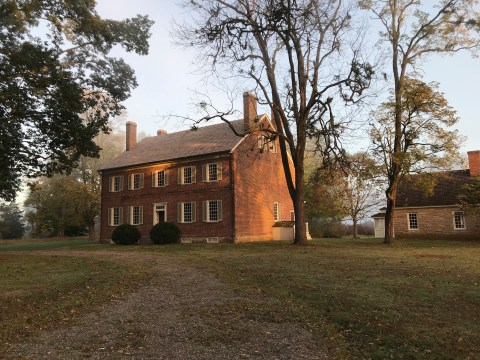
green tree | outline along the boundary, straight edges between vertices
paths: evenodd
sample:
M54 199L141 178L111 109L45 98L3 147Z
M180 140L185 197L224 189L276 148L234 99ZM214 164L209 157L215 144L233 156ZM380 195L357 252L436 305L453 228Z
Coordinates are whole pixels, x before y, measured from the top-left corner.
M405 101L409 99L404 93L410 89L409 80L418 69L426 56L433 54L454 54L462 50L470 50L477 51L480 43L478 36L480 28L478 6L478 0L443 0L430 7L431 13L426 12L428 8L419 0L363 0L359 3L365 8L371 11L382 26L381 39L386 45L386 49L391 61L391 77L394 90L392 102L393 106L389 129L390 138L383 140L389 142L387 155L384 160L387 171L387 184L386 195L387 199L385 243L391 243L394 238L394 230L393 217L397 190L409 161L409 157L405 151L405 140L404 117L408 112Z
M336 223L348 216L347 205L345 196L345 190L347 186L347 178L345 172L340 168L336 167L335 169L318 168L313 171L306 183L306 192L305 196L306 204L306 215L309 223L314 223L321 219L322 223Z
M337 164L332 167L324 167L320 165L310 176L306 186L307 219L314 224L316 219L322 219L324 223L337 223L349 217L353 223L353 236L357 237L357 223L366 217L382 201L381 190L382 179L377 165L366 153L358 153L351 155L347 155L343 164ZM312 164L320 164L319 160Z
M371 67L359 61L358 54L348 37L354 29L349 5L337 0L291 0L281 1L259 0L206 0L186 1L182 2L189 11L192 17L186 25L176 26L177 42L189 48L198 48L204 71L210 68L212 76L221 75L221 82L225 84L225 78L237 77L237 81L247 81L254 84L259 102L268 106L271 111L275 128L257 129L272 140L278 140L288 189L294 206L296 228L294 244L306 244L305 210L304 205L305 188L304 181L305 170L304 161L307 138L313 138L322 148L325 158L333 153L340 154L342 150L338 138L342 131L342 125L334 115L334 99L349 102L358 98L369 84L372 73ZM199 120L221 119L227 122L232 111L217 111L214 105L202 101L199 109L206 115Z
M346 180L343 194L347 212L353 223L353 237L358 238L358 222L366 218L378 205L384 201L381 195L381 187L383 179L380 175L380 170L374 160L364 153L357 153L349 157Z
M426 84L421 81L412 79L405 79L403 83L402 98L402 111L400 131L397 136L395 124L396 103L394 98L380 106L373 116L376 120L371 126L371 136L373 144L372 152L377 161L381 166L388 183L387 194L387 204L394 206L398 186L406 174L427 172L447 168L459 160L458 149L463 138L459 135L457 130L446 130L458 122L456 112L450 107L442 94L438 92L436 83ZM391 242L392 238L386 235L385 242ZM394 190L395 198L391 193L391 186L395 186ZM400 148L395 150L397 142Z
M82 184L70 176L60 175L55 175L50 178L41 178L31 184L31 190L23 205L32 209L26 216L31 226L34 235L43 234L54 235L63 237L68 229L78 231L86 228L86 224L82 216L77 213L75 205L79 196L83 196L80 188Z
M461 187L458 195L457 200L460 207L467 215L474 216L480 216L480 177L475 177L473 181L465 184Z
M69 171L75 167L81 156L97 157L99 149L92 139L101 132L108 132L108 120L122 111L121 102L129 97L131 89L137 85L133 70L121 59L107 56L114 45L121 45L126 51L144 55L148 53L149 30L153 23L145 16L139 16L121 21L102 19L95 11L96 0L77 1L73 0L5 0L0 3L0 138L0 198L12 200L20 186L20 179L24 176L31 177ZM87 118L80 116L90 110L91 115Z
M30 193L24 205L35 208L34 212L27 214L29 219L37 233L52 232L61 236L67 228L88 228L89 240L95 240L95 225L100 212L100 176L97 169L123 151L125 136L122 131L115 131L109 134L98 134L94 140L96 145L100 146L100 153L98 158L81 157L77 168L75 168L69 176L63 176L57 175L49 179L42 178L32 185ZM109 127L116 129L118 120L109 123Z
M19 239L24 235L25 231L25 225L24 220L23 211L19 209L18 205L14 203L7 204L0 204L0 232L1 238L6 239Z

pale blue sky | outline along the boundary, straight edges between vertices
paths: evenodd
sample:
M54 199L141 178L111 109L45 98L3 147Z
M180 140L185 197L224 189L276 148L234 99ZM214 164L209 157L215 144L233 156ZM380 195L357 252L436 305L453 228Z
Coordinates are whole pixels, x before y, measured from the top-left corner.
M143 131L152 135L160 128L172 132L188 128L188 124L173 120L166 121L162 116L173 114L195 116L192 106L193 90L200 90L221 104L227 100L212 87L206 86L201 81L201 76L195 73L194 57L195 53L173 46L170 35L172 19L184 16L181 9L174 0L98 0L97 9L102 17L118 19L129 17L139 14L148 14L155 22L152 31L150 54L144 57L128 54L119 53L135 70L139 86L133 92L131 98L125 102L129 119L137 122L139 132ZM422 67L425 81L436 81L440 83L440 89L445 95L450 104L457 110L460 120L457 126L461 134L468 137L461 152L480 149L480 125L477 114L477 105L479 101L476 88L480 81L480 59L472 59L468 53L447 57L431 57ZM241 111L241 102L236 101L237 108Z

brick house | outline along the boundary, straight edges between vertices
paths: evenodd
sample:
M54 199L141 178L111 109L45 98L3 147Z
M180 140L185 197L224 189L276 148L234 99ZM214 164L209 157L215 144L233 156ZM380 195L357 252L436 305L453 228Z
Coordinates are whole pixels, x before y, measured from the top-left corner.
M461 186L473 180L473 177L480 176L480 151L468 151L469 169L412 176L404 180L398 190L394 218L394 229L396 238L420 238L443 239L480 239L480 218L475 216L468 216L457 206L457 198ZM384 237L384 219L385 215L383 211L373 216L375 221L376 237ZM426 193L417 183L424 177L434 177L435 185L431 194ZM383 234L378 233L377 230L383 230Z
M180 228L183 242L203 241L212 242L238 242L272 240L272 225L277 221L291 220L293 205L286 185L278 143L269 141L258 131L242 137L236 136L227 123L217 124L198 128L195 132L190 130L168 134L164 131L158 131L157 136L149 137L137 143L136 138L136 124L128 121L126 135L126 150L100 170L102 179L100 241L109 241L114 227L124 223L137 225L144 239L148 239L150 229L158 222L173 222ZM239 134L249 129L258 129L260 124L264 126L273 126L267 115L257 116L255 95L244 93L244 119L230 122Z

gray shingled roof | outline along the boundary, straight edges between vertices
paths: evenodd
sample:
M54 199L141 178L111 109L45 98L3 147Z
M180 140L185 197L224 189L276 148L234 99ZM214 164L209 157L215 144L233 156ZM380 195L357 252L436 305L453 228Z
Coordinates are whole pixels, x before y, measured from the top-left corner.
M466 170L459 170L429 174L415 175L405 178L399 187L397 194L396 207L410 207L433 206L445 206L457 204L457 199L461 186L473 180L468 169ZM426 194L425 191L416 184L415 180L421 177L433 177L435 178L435 184L432 195Z
M104 170L127 167L145 164L174 160L196 156L231 151L243 138L237 137L226 123L212 125L201 127L195 131L189 130L145 138L137 144L135 148L129 151L124 152L115 158L100 170ZM243 120L231 121L232 124L239 133L243 132Z

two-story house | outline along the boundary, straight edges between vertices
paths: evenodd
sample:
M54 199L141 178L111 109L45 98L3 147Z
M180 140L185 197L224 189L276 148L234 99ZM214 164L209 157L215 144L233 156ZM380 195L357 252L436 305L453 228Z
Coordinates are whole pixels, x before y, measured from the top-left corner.
M286 184L278 143L266 141L262 133L253 131L243 137L236 136L227 123L223 123L201 127L194 131L190 130L168 134L164 131L158 131L157 136L149 137L137 143L135 122L128 122L126 132L126 150L101 169L102 183L100 241L109 241L115 226L125 223L137 225L144 239L148 239L150 229L158 222L173 222L180 228L182 241L233 242L272 240L272 225L278 221L292 220L293 207ZM244 118L230 123L240 133L252 129L258 129L258 125L273 126L267 115L257 116L257 103L254 94L244 93Z

